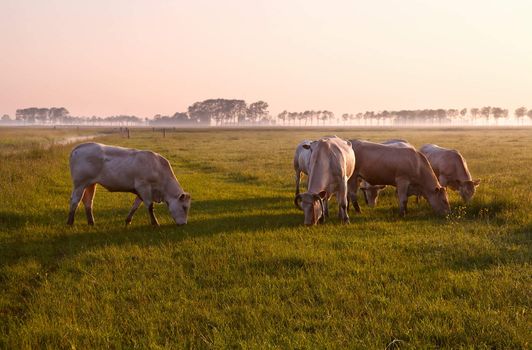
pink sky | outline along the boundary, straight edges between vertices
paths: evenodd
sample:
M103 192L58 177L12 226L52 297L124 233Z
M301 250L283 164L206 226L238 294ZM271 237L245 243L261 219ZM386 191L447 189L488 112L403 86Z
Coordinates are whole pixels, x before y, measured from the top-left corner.
M521 105L532 107L532 1L462 1L354 1L226 0L222 1L118 0L109 1L35 0L0 0L0 114L14 115L16 108L64 106L74 115L100 115L133 114L143 117L184 111L193 102L211 98L237 98L252 102L262 99L268 102L273 113L286 110L328 109L338 114L372 110L414 108L452 108L488 105L515 108Z

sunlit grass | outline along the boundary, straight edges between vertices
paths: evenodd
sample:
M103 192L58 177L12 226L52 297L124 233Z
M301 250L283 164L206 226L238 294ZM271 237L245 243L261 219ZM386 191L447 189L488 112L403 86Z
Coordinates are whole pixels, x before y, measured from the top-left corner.
M182 186L193 195L189 225L176 227L162 204L155 208L162 227L150 228L146 210L141 206L129 228L123 223L134 198L132 194L109 193L99 187L95 200L95 227L87 227L81 206L73 228L65 226L71 187L68 165L69 146L55 146L47 151L36 149L0 157L0 348L180 348L184 347L203 348L385 348L388 344L408 348L525 348L530 346L531 267L531 155L532 130L438 130L212 131L204 130L168 132L165 137L151 131L133 131L131 140L115 135L98 138L99 142L155 150L169 159ZM463 204L456 193L450 193L452 212L445 220L434 216L426 202L410 203L407 218L399 218L393 189L385 189L375 209L363 208L362 216L351 213L351 225L340 225L335 202L331 204L331 218L323 225L311 229L302 226L303 216L293 205L292 153L298 140L332 134L380 141L390 138L405 138L418 147L427 141L461 150L474 176L483 180L471 204ZM7 131L0 129L0 140Z

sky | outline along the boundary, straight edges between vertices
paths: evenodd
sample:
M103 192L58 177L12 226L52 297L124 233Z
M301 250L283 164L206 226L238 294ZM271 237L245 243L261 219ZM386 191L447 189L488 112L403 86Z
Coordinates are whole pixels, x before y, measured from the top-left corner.
M249 103L259 100L268 101L272 115L282 111L331 110L337 114L379 110L471 107L489 105L513 109L522 105L532 107L532 1L524 0L454 0L438 1L392 0L370 1L348 0L210 0L177 1L163 0L0 0L0 113L14 116L16 108L64 106L75 116L104 116L126 114L147 117L184 111L194 102L212 98L244 99Z

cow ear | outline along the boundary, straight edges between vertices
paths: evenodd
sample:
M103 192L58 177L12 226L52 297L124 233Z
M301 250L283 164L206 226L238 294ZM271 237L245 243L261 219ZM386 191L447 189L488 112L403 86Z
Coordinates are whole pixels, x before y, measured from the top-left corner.
M476 179L472 181L474 186L475 186L475 187L479 185L481 181L480 179Z
M321 199L325 199L327 194L327 193L326 191L322 191L318 194Z
M184 201L190 199L190 194L189 194L185 192L183 193L179 196L179 200L182 201Z
M304 144L302 147L305 149L310 149L311 148L309 144Z

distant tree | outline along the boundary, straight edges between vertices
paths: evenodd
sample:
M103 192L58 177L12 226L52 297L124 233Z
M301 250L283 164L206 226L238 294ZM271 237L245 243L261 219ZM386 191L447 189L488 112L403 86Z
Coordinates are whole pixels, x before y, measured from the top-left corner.
M532 120L532 109L530 110L528 110L527 115L528 118Z
M367 125L368 119L371 126L372 125L374 113L373 111L367 111L363 114L364 124Z
M489 121L489 119L491 112L491 107L487 106L488 107L482 107L480 111L480 115L481 115L486 119L486 123L490 122Z
M288 115L288 120L293 122L292 123L294 126L295 124L295 120L297 119L298 115L298 113L296 112L289 112Z
M457 118L459 114L460 113L458 109L448 109L446 115L446 117L452 121L453 120L457 119Z
M344 123L345 126L347 122L351 117L351 115L347 113L343 113L345 114L342 114L342 119Z
M502 112L502 117L503 119L507 119L509 115L509 110L507 109L503 109Z
M187 113L180 112L176 112L171 118L176 124L189 124L191 121Z
M471 108L470 111L471 116L474 121L479 117L477 116L481 113L480 112L479 108Z
M8 114L4 114L1 119L3 121L10 121L11 119L9 115Z
M285 109L284 111L280 113L277 115L277 119L282 120L284 126L288 115L288 113Z
M269 115L268 108L268 103L267 103L263 101L256 101L258 102L251 103L247 109L247 115L249 119L250 120L254 123L256 123L264 119Z
M525 107L520 107L516 109L514 113L517 119L517 120L522 122L525 115L527 115L527 108Z
M55 107L51 107L49 111L49 117L52 123L62 123L65 117L69 116L69 112L66 108L62 107L57 108Z
M328 120L332 120L334 117L334 113L330 111L326 111L326 110L321 112L321 116L320 119L322 120L322 124L325 125L325 122Z
M381 114L382 122L383 125L387 123L385 122L391 117L391 113L386 110L385 110L380 113Z
M466 118L467 112L467 108L464 108L460 110L460 115L461 123L463 123Z
M303 117L305 121L305 125L307 125L310 119L311 121L313 114L313 112L309 110L305 110L307 111L303 112Z
M192 120L193 118L197 123L202 124L210 124L212 115L211 114L210 105L207 101L196 102L192 105L188 107L188 113Z
M358 121L357 124L360 125L362 121L364 116L363 113L360 112L355 115L351 115L351 120L355 120L356 119Z
M500 118L503 117L504 111L502 108L498 107L494 107L491 109L491 113L493 117L495 120L495 124L498 125L499 121Z

